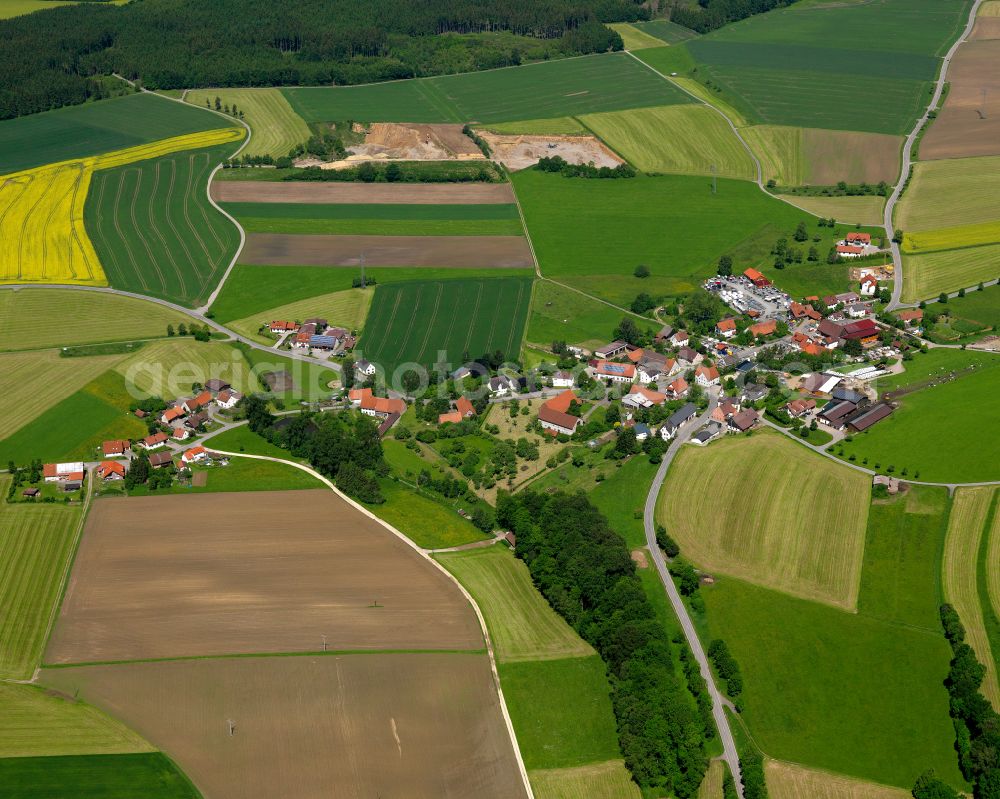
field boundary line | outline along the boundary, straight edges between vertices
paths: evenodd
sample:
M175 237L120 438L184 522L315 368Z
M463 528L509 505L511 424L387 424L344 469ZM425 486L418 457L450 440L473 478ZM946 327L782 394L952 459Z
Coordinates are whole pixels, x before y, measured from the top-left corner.
M427 550L423 549L397 529L339 490L332 481L310 467L300 463L275 457L213 450L229 457L241 457L287 464L306 472L318 479L346 503L393 534L447 577L461 592L476 613L484 639L499 703L516 759L527 799L535 799L513 725L501 687L494 648L482 611L472 596L458 580L441 564L434 559Z

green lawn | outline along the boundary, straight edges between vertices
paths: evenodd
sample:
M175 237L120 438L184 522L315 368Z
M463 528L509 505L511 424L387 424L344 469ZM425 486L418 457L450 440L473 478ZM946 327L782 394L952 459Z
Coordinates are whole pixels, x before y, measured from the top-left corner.
M646 541L642 513L655 474L659 466L651 463L646 455L638 453L618 468L613 469L605 480L598 484L589 494L592 501L608 519L613 529L623 537L630 548L640 548L646 546Z
M130 490L130 496L146 496L167 494L198 494L203 493L321 489L325 486L311 475L290 465L246 458L233 457L227 466L192 466L192 484L188 485L175 484L167 491L151 491L144 485ZM199 481L204 474L205 485L193 484ZM211 440L206 445L209 449L216 443Z
M775 270L770 263L761 271L777 286L794 298L800 298L813 295L822 296L844 292L856 288L849 277L849 267L845 264L825 264L825 253L821 253L821 262L814 264L807 263L790 265L781 270Z
M613 331L624 315L620 310L548 281L537 281L534 286L526 337L529 342L548 347L555 341L565 341L569 343L598 346L610 339Z
M233 347L240 351L254 373L261 374L270 371L286 370L293 376L294 389L275 396L287 403L296 402L302 399L316 400L329 398L332 390L328 384L339 379L338 373L321 365L294 360L280 355L275 352L254 349L244 344L236 343ZM260 390L259 381L257 385L252 385L249 390Z
M484 615L498 661L503 663L574 658L591 655L593 651L551 607L534 586L526 566L502 545L437 555L437 559L451 572L473 596Z
M730 579L721 579L713 586L701 588L707 608L709 636L725 638L741 668L745 685L743 718L761 749L769 756L908 789L920 773L929 768L957 787L963 787L953 747L954 733L948 713L948 696L942 684L948 669L950 651L940 631L926 631L849 613Z
M911 360L903 361L904 370L901 374L889 375L878 378L877 386L879 393L892 391L921 383L929 379L943 377L953 372L960 372L970 367L989 368L1000 366L1000 359L989 353L967 350L936 348L924 353L915 353Z
M102 441L115 438L131 439L145 436L148 432L145 424L128 412L128 397L123 376L113 371L102 375L80 390L48 409L0 443L0 462L7 463L10 459L24 466L36 458L46 461L93 460Z
M0 507L0 676L18 679L29 679L40 661L51 619L58 601L61 583L71 558L82 511L80 505L66 506L61 504L11 505L1 502ZM0 490L5 498L9 479L6 475L0 481Z
M586 657L500 664L499 671L504 695L527 769L564 768L621 758L610 698L610 689L604 663L598 655Z
M986 288L982 291L975 291L967 293L965 297L958 297L950 298L946 307L950 315L986 326L997 327L1000 323L1000 287L994 285ZM934 308L939 309L940 305Z
M383 367L390 376L399 364L412 363L430 366L439 363L441 358L454 369L468 357L474 358L488 352L500 351L509 359L516 359L520 351L531 294L531 280L522 278L495 278L482 280L462 279L414 282L381 285L376 288L366 325L356 349L358 354Z
M9 758L0 759L0 783L3 787L3 795L9 799L64 799L69 796L81 799L200 799L200 793L166 756L160 753L143 753L139 754Z
M858 607L858 613L891 622L919 627L935 633L940 629L938 606L942 600L940 558L947 530L949 503L946 489L912 486L908 495L874 502L870 510Z
M151 94L144 93L131 95L34 114L0 122L0 175L50 163L99 154L185 134L216 129L227 125L223 117Z
M905 467L912 478L936 482L970 482L1000 480L1000 463L995 454L1000 446L1000 429L987 409L1000 391L1000 368L985 368L952 381L922 389L901 398L901 407L887 419L842 445L846 456L854 455L859 463L867 459L868 466L884 473L892 465L899 476Z
M360 277L360 270L355 268L300 266L263 266L238 264L229 277L211 310L215 318L222 322L245 318L259 312L316 296L351 289L353 279ZM379 285L417 280L437 280L496 277L496 269L412 268L377 268L366 268L366 278L375 280ZM533 275L533 270L504 270L505 276L520 277Z
M294 460L289 452L273 444L250 430L248 426L240 425L210 438L206 443L209 448L232 452L269 456Z
M294 110L308 122L348 119L367 121L434 122L505 122L570 116L580 113L689 102L687 96L650 72L623 52L543 62L524 66L447 76L334 88L289 88L283 90Z
M656 291L655 282L663 278L697 280L714 273L719 256L730 254L739 270L771 262L770 252L778 237L790 238L800 220L808 225L810 234L820 231L815 218L768 196L750 182L718 179L718 193L713 195L711 179L679 175L612 180L573 179L526 169L512 176L543 274L557 279L564 275L599 277L614 291L616 282L636 285L628 300L641 290ZM631 275L638 264L646 264L653 275L642 282Z
M485 535L456 512L462 503L452 507L417 493L404 485L389 479L380 480L381 491L386 501L382 504L368 506L369 510L404 534L420 547L433 549L462 545L485 539Z

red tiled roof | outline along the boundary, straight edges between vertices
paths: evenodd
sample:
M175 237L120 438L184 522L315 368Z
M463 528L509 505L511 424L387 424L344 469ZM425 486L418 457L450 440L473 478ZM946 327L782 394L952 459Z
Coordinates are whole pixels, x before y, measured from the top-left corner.
M851 232L846 235L846 239L848 242L857 241L863 242L865 244L870 244L871 240L871 235L867 233L857 232Z
M400 399L393 399L374 396L370 389L363 389L362 394L360 407L364 410L371 410L377 413L386 414L397 413L401 415L406 412L406 405L404 401Z
M203 446L197 445L185 451L182 456L182 460L189 461L208 451Z
M633 363L637 363L644 355L644 350L640 348L636 348L627 352L626 355L627 359Z
M110 440L102 443L102 451L105 456L112 455L119 455L124 453L130 446L129 442L125 440Z
M43 465L43 477L56 477L58 473L56 464L47 464L49 463Z
M455 402L456 411L460 413L464 417L475 416L476 412L474 407L470 400L463 396L460 396Z
M669 384L667 388L675 394L681 394L689 388L689 385L685 378L679 377Z
M110 475L115 474L122 476L125 476L125 468L121 463L106 460L101 462L97 469L97 473L99 477L104 478Z
M719 371L713 366L706 366L702 365L697 367L696 372L696 377L703 376L710 380L714 380L719 378Z
M754 281L764 278L763 274L757 270L753 268L748 268L743 273L749 280Z
M595 369L598 374L609 376L632 378L635 376L635 368L634 364L618 364L608 361L598 361L595 365Z
M716 326L719 331L736 330L736 324L734 319L728 318L719 321Z
M163 414L162 417L166 423L185 415L185 411L180 406L176 406L167 409Z
M567 389L544 403L542 407L546 408L562 413L566 413L572 402L579 400L573 390Z
M143 439L143 443L147 446L155 445L166 441L168 437L164 432L157 432Z
M547 403L542 405L539 410L538 417L541 421L560 426L565 429L574 430L581 421L579 418L551 407Z
M775 320L762 321L751 326L750 331L755 336L769 335L775 333L777 329L777 324Z
M463 415L457 410L446 413L439 414L438 424L451 423L459 423L463 421Z
M836 249L837 253L844 254L861 254L865 251L863 247L852 245L837 245Z
M664 403L667 399L665 394L647 388L639 385L633 385L629 393L632 394L641 394L652 403L658 405Z

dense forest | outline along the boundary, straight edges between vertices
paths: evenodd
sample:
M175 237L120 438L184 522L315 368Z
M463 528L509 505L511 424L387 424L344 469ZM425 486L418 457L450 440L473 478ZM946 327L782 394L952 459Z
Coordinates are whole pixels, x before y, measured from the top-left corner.
M537 494L529 491L512 496L501 491L497 503L497 521L501 528L512 529L517 535L516 554L525 561L536 585L556 611L601 655L608 669L622 755L637 784L682 798L695 796L707 767L705 740L715 732L699 711L691 690L703 693L704 686L679 673L674 661L694 660L676 647L658 620L639 579L627 545L583 494ZM701 680L695 663L690 671Z
M106 91L94 77L115 72L155 89L238 86L352 84L508 66L528 60L621 49L621 38L601 22L645 19L649 12L634 0L397 0L389 4L362 0L297 0L280 4L264 0L134 0L123 7L89 3L46 10L0 22L0 119L83 102Z
M722 27L726 24L781 7L790 5L796 0L698 0L698 4L694 6L678 2L671 10L670 15L671 21L701 33L706 33Z

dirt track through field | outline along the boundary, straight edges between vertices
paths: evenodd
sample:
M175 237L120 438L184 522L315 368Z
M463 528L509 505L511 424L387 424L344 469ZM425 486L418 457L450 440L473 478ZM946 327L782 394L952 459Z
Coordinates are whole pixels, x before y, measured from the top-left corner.
M216 202L324 203L337 204L509 204L515 201L511 184L467 183L431 184L319 182L217 181L212 182L211 193Z
M519 236L392 236L271 234L251 233L239 260L242 264L260 265L359 266L363 255L365 264L375 266L514 268L533 268L533 262L526 238Z
M484 644L475 613L453 583L375 522L358 513L331 492L314 490L97 500L90 515L63 605L44 660L49 664L263 652L320 651L325 637L329 650L414 649L480 649Z
M376 797L518 799L525 796L511 742L503 724L487 655L445 654L377 654L221 659L98 666L44 671L42 681L112 713L170 755L208 799L372 799Z

